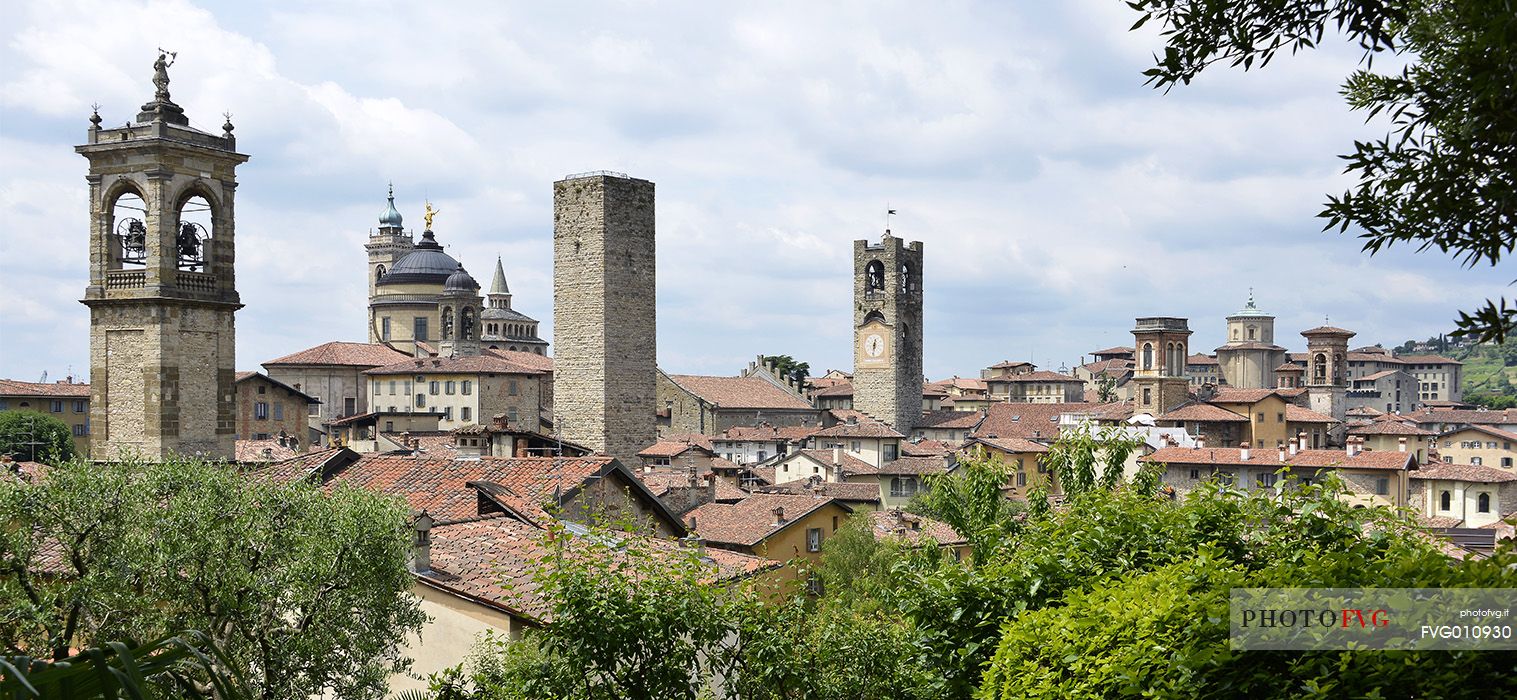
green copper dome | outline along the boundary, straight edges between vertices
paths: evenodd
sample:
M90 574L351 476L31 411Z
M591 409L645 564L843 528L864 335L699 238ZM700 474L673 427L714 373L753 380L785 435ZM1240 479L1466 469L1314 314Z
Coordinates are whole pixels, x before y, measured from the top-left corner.
M379 219L380 226L384 228L400 228L404 219L395 206L393 194L393 185L389 187L388 204L386 211L382 213Z

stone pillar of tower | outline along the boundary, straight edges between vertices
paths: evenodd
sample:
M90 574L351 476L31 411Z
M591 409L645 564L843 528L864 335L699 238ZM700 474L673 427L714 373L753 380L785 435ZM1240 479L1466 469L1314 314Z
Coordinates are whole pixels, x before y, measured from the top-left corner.
M554 400L556 428L565 439L613 456L630 465L636 463L636 453L655 441L656 324L654 183L617 174L597 173L570 177L554 183Z
M438 348L439 356L450 357L479 355L481 332L480 322L483 305L478 283L460 264L457 269L445 282L444 289L439 299L440 341Z
M1307 369L1304 378L1310 409L1343 421L1346 415L1347 367L1348 343L1355 333L1345 329L1328 326L1322 326L1301 332L1307 341Z
M379 217L379 227L370 233L368 241L365 245L368 257L367 275L370 301L368 325L369 343L377 343L390 340L382 337L382 329L376 316L377 312L373 303L378 291L378 282L394 267L394 263L414 248L413 236L403 230L403 218L395 206L393 186L389 186L387 208Z
M1135 342L1134 389L1134 412L1158 415L1169 411L1188 400L1188 381L1185 376L1185 362L1188 355L1188 339L1192 332L1188 327L1187 319L1172 317L1138 317L1133 332Z
M919 240L908 244L887 232L878 244L859 239L854 242L855 277L854 282L854 408L884 423L907 435L921 417L923 384L922 355L923 245Z
M91 314L91 453L95 459L113 459L127 453L158 460L176 454L232 459L235 446L235 311L242 306L235 284L235 168L250 157L237 152L229 115L220 136L192 129L181 108L169 99L166 54L154 65L156 94L131 124L103 130L98 113L92 116L86 144L75 149L89 161L90 241L90 280L83 300ZM117 201L130 194L140 198L145 211L117 213ZM182 216L206 213L212 223L208 229ZM197 196L207 204L208 213L185 208Z

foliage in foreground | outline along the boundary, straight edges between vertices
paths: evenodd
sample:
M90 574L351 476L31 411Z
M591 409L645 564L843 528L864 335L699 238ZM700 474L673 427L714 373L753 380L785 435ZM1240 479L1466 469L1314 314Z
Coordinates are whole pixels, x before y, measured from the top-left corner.
M325 693L336 698L381 698L390 674L407 666L401 647L405 636L418 630L426 618L408 592L412 580L404 565L410 548L406 509L391 500L361 489L339 488L327 495L309 484L280 484L248 478L227 464L192 460L160 463L129 461L107 465L78 461L59 464L35 484L0 478L0 510L10 525L0 529L0 644L11 653L67 659L71 646L102 646L117 640L159 638L185 628L204 630L262 698L291 698Z
M458 669L436 683L442 700L573 698L826 698L1387 697L1404 695L1450 697L1517 689L1517 672L1503 654L1333 652L1233 654L1228 648L1226 608L1230 586L1517 586L1517 554L1509 547L1485 562L1455 562L1442 555L1409 521L1385 509L1354 509L1340 499L1342 485L1335 479L1305 486L1287 478L1281 494L1209 485L1178 501L1158 494L1151 469L1129 484L1105 486L1114 454L1082 447L1077 439L1062 448L1060 479L1087 484L1062 507L1029 512L1020 525L983 527L979 532L986 557L969 566L937 553L874 540L861 525L851 524L830 540L816 574L826 592L819 598L777 597L760 586L711 586L698 559L670 569L668 564L620 569L573 558L559 558L540 574L556 615L566 618L519 642L489 641L478 648L466 672ZM999 488L957 488L936 493L1001 500ZM957 503L949 512L1000 513L992 503ZM970 463L964 474L995 475L993 463ZM638 583L653 574L673 576L651 588ZM633 669L657 683L630 679Z
M52 463L70 459L75 456L74 443L71 431L67 424L49 415L34 411L16 410L0 412L0 454L8 454L18 461L34 461Z
M0 695L13 700L106 700L120 697L137 698L183 698L191 700L245 700L253 697L231 662L213 641L201 633L191 631L139 646L118 642L86 650L61 661L35 659L25 656L0 657Z
M1396 244L1409 244L1421 251L1436 249L1468 265L1495 265L1517 245L1517 94L1511 79L1517 72L1517 5L1509 0L1262 0L1132 0L1127 3L1141 15L1134 29L1151 20L1162 26L1166 45L1147 75L1158 88L1189 82L1208 65L1222 61L1246 69L1266 65L1280 50L1299 51L1318 46L1329 28L1343 32L1364 50L1365 66L1348 76L1342 91L1351 108L1390 119L1390 132L1382 139L1355 143L1353 152L1342 157L1359 182L1340 196L1331 196L1319 216L1327 220L1326 229L1359 229L1364 250L1373 254ZM1456 335L1501 342L1517 328L1517 307L1504 298L1458 314ZM1377 72L1371 59L1383 51L1403 59L1398 70Z

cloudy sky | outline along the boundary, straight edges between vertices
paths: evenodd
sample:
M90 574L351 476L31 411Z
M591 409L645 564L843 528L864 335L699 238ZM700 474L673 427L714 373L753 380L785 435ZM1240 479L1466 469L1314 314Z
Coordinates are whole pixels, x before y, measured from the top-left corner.
M1387 345L1448 330L1456 308L1503 291L1503 274L1405 250L1366 258L1353 237L1324 234L1314 216L1326 194L1346 187L1337 154L1386 129L1346 110L1336 88L1359 58L1347 45L1279 60L1262 73L1217 69L1166 96L1144 86L1141 73L1160 44L1154 31L1127 32L1135 18L1120 0L1047 3L791 2L244 2L8 0L0 15L0 376L20 379L88 373L88 313L79 300L87 281L86 163L71 148L84 141L92 102L109 125L125 122L151 95L151 65L159 46L179 52L170 90L197 127L218 132L221 112L232 111L241 150L253 157L238 173L239 369L329 340L363 340L366 298L364 241L382 209L387 180L409 225L419 225L424 197L436 204L438 238L480 278L501 255L520 310L542 320L551 340L551 182L569 173L597 169L621 171L657 182L659 361L670 372L732 374L758 353L795 355L819 371L850 366L851 240L880 236L887 207L896 209L895 234L926 243L926 368L930 376L967 375L1001 359L1027 359L1054 369L1098 348L1126 343L1136 315L1190 317L1194 350L1220 345L1225 315L1241 306L1252 286L1288 346L1324 318Z

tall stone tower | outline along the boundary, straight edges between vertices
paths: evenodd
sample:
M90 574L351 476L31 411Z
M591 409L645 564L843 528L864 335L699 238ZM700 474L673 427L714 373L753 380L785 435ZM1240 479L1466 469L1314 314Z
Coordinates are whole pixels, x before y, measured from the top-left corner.
M1188 400L1188 381L1185 376L1185 364L1188 353L1188 339L1192 332L1188 327L1187 319L1172 317L1138 317L1133 332L1135 342L1134 397L1134 412L1158 415L1169 411Z
M154 66L155 95L130 124L103 130L98 112L92 116L86 144L75 149L89 161L90 233L90 281L82 301L91 313L91 397L92 457L112 460L125 451L158 460L173 454L233 458L235 433L235 311L242 307L235 285L235 168L250 157L237 152L229 116L220 136L191 128L182 108L170 100L167 56L161 54ZM128 194L140 198L143 212L116 206ZM189 220L208 212L209 228Z
M1326 325L1301 332L1306 339L1308 360L1305 381L1310 409L1331 416L1340 421L1344 420L1346 412L1347 367L1348 342L1356 333L1347 330Z
M908 435L922 415L923 293L923 245L919 240L908 244L887 232L877 245L861 239L854 242L855 279L854 284L854 408Z
M440 332L439 355L446 357L480 355L482 301L477 281L459 264L456 271L446 280L439 302Z
M656 319L654 182L603 172L572 176L554 183L554 401L556 426L564 438L635 465L636 453L655 441Z
M1243 309L1227 317L1227 344L1216 348L1217 358L1224 380L1228 385L1239 388L1272 388L1276 386L1275 370L1287 360L1287 350L1273 343L1275 317L1257 308L1251 290L1248 300Z
M395 206L393 184L388 191L386 210L379 216L379 228L371 232L365 247L368 254L368 278L370 299L375 296L378 282L394 267L395 262L414 248L413 236L403 230L403 218ZM370 342L379 342L379 338L375 337L375 324L370 322Z

